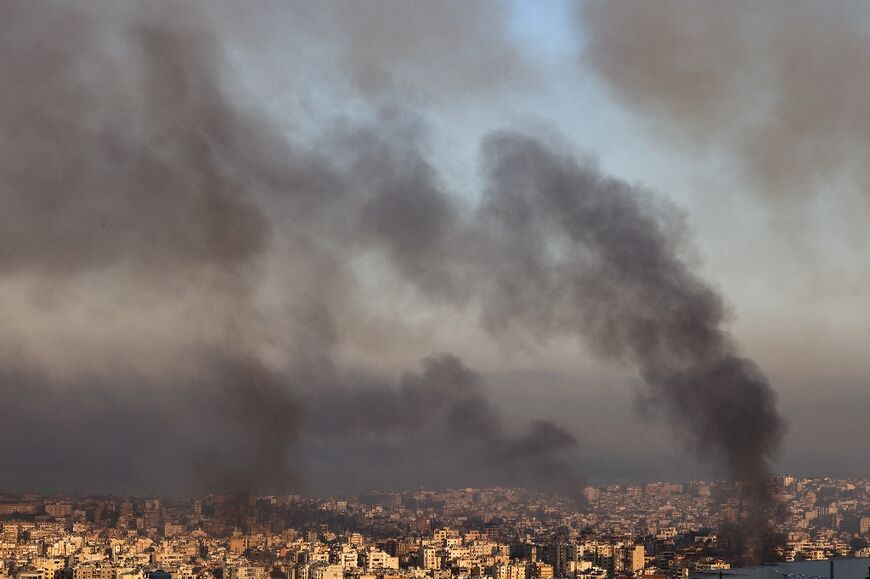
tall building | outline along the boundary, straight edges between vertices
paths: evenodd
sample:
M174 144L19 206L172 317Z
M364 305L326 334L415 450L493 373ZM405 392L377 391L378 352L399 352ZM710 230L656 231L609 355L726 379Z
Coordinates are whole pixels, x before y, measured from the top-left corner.
M435 570L440 569L440 559L436 547L427 545L422 547L420 551L420 565L423 569L430 570Z
M644 569L645 563L645 549L643 545L635 545L624 550L623 558L624 558L623 568L625 572L638 573Z

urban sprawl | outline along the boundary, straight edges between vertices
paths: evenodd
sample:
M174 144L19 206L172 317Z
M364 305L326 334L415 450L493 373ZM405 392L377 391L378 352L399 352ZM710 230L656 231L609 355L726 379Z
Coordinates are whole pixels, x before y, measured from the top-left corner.
M649 579L685 579L694 573L727 569L738 561L728 549L726 531L751 516L730 483L688 482L582 488L583 501L563 499L520 489L497 488L376 492L352 499L308 498L292 495L256 497L243 494L172 500L107 496L0 495L0 579L587 579L642 577ZM789 561L870 555L870 480L799 479L783 475L775 481L774 499L779 506L780 558Z

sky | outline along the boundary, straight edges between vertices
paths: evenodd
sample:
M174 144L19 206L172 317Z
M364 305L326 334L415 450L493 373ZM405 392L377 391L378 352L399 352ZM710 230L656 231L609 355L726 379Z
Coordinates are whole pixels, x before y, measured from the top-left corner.
M754 477L777 473L870 477L868 367L866 146L870 39L853 3L841 2L822 12L812 2L583 2L381 2L146 3L11 3L0 9L0 71L9 80L0 91L0 392L3 396L0 489L180 493L243 489L266 492L346 493L378 488L518 483L566 493L588 482Z

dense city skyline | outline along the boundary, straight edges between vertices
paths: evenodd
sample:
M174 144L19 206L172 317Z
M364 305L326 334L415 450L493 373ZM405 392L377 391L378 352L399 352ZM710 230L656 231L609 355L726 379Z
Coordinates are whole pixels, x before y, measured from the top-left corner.
M157 497L64 495L0 495L0 574L35 573L34 577L121 576L141 577L157 571L192 577L246 573L296 579L320 572L337 573L336 577L380 576L417 577L502 577L505 572L538 579L557 577L580 579L618 577L687 578L748 563L736 532L742 519L752 519L751 504L741 500L732 481L689 481L582 487L583 504L526 489L503 488L418 489L398 492L377 491L354 497L255 496L248 493L169 499ZM870 480L806 479L785 475L769 481L781 512L777 526L778 544L769 561L795 562L857 557L870 561Z

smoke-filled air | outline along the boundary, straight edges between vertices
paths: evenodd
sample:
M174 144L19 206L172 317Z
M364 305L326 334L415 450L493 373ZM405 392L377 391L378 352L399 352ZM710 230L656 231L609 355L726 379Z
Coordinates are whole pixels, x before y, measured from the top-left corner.
M501 11L487 2L469 8L471 19L430 3L421 13L398 10L394 17L408 26L383 46L377 9L384 3L270 7L263 14L232 4L56 4L13 2L0 7L0 297L0 372L2 387L0 459L3 485L182 493L220 490L311 491L326 477L337 492L394 486L495 484L518 485L577 496L587 475L575 454L585 443L569 426L533 413L509 420L496 402L500 384L465 360L469 342L458 335L454 349L425 337L471 328L508 358L566 339L577 352L629 370L642 382L641 397L665 415L676 443L738 481L760 482L767 477L783 431L773 391L760 366L744 355L729 332L727 308L719 294L698 274L685 214L664 195L609 175L556 131L534 124L489 128L460 161L472 178L461 187L437 160L428 105L538 81L496 29L481 33L483 21ZM337 27L327 52L335 66L320 80L294 51L325 21ZM429 53L465 43L475 58L456 58L451 68L418 81L418 93L403 87ZM377 361L378 344L417 343L417 357ZM440 22L450 37L427 36L422 17ZM340 86L326 107L318 90ZM486 35L485 50L473 49L478 33ZM285 18L286 27L267 28L271 18ZM264 73L269 65L284 67L276 78ZM292 40L276 44L273 35L283 32ZM406 304L426 312L414 318Z

